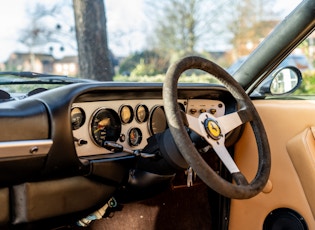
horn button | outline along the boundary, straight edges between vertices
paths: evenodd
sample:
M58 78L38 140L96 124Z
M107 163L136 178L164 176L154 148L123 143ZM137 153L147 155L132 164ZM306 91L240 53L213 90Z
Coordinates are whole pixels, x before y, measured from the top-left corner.
M211 138L215 140L219 140L222 136L221 129L217 121L211 118L207 118L204 122L204 127L207 133Z

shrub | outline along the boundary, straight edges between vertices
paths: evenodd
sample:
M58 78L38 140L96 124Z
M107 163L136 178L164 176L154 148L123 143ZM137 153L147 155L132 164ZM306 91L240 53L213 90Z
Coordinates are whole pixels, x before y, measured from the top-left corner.
M302 77L302 81L301 85L298 90L294 92L294 95L315 95L315 70L311 70L303 72Z
M114 77L114 81L133 82L163 82L165 78L165 74L158 74L160 75L150 76L145 75L143 76L139 76L133 75L129 77L118 75ZM184 74L179 78L179 82L194 83L220 83L215 78L208 74L198 75L192 74L194 75L188 76Z

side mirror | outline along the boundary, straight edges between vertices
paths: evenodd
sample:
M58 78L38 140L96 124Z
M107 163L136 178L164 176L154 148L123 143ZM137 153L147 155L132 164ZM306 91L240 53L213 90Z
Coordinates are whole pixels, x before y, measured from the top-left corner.
M300 70L295 67L291 66L289 66L281 69L275 73L270 85L270 93L273 95L283 95L291 93L295 91L300 85L302 81L302 75Z
M301 85L302 79L302 75L301 71L297 68L292 66L288 66L278 70L274 73L266 78L262 83L258 90L260 96L266 95L270 95L281 96L289 94L293 92Z

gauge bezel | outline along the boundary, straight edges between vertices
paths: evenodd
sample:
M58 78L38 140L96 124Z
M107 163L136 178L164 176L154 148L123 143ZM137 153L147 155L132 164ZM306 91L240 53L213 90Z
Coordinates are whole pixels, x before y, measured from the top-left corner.
M149 111L148 107L144 104L138 104L135 108L135 118L138 123L143 123L147 121L149 117ZM145 114L144 119L140 119L138 114L140 106L141 107L143 107L145 112Z
M164 106L162 105L156 105L152 107L150 111L149 117L148 128L150 135L154 135L158 133L165 131L168 127L168 126L165 113L164 110ZM152 121L154 113L155 113L157 109L162 109L163 111L165 121L165 125L166 125L165 129L160 131L160 132L154 132L153 129L154 129L153 125L153 121ZM159 118L159 122L161 121Z
M76 130L82 127L84 124L86 120L86 115L84 110L80 107L75 106L77 107L72 107L70 111L71 124L72 130ZM82 117L81 121L78 126L74 127L73 125L72 118L73 114L71 113L76 109L78 109L82 115Z
M121 126L121 122L120 118L118 114L114 109L105 107L101 107L97 109L96 109L93 113L90 120L89 125L89 134L92 141L95 145L99 147L103 147L95 138L93 134L93 124L96 117L100 112L101 111L109 111L113 116L115 120L119 126L119 134L117 134L117 136L114 140L110 140L110 141L114 141L116 142L119 138L121 134L122 130Z
M129 146L134 147L140 145L142 141L143 135L141 129L137 127L132 127L134 128L130 128L128 131L128 142ZM132 131L135 131L137 134L138 138L134 141L132 141L130 136Z
M120 120L122 123L123 124L128 124L132 122L134 118L134 111L132 106L130 105L121 105L119 109L119 114ZM130 116L128 120L126 121L123 120L122 112L124 108L128 108L129 113L130 111Z

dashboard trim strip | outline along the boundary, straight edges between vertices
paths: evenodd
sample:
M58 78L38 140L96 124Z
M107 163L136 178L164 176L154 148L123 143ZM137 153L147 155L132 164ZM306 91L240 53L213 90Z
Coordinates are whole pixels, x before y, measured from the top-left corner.
M0 158L17 157L26 156L43 155L47 155L53 143L54 142L50 139L47 139L43 140L32 140L14 141L0 142Z

